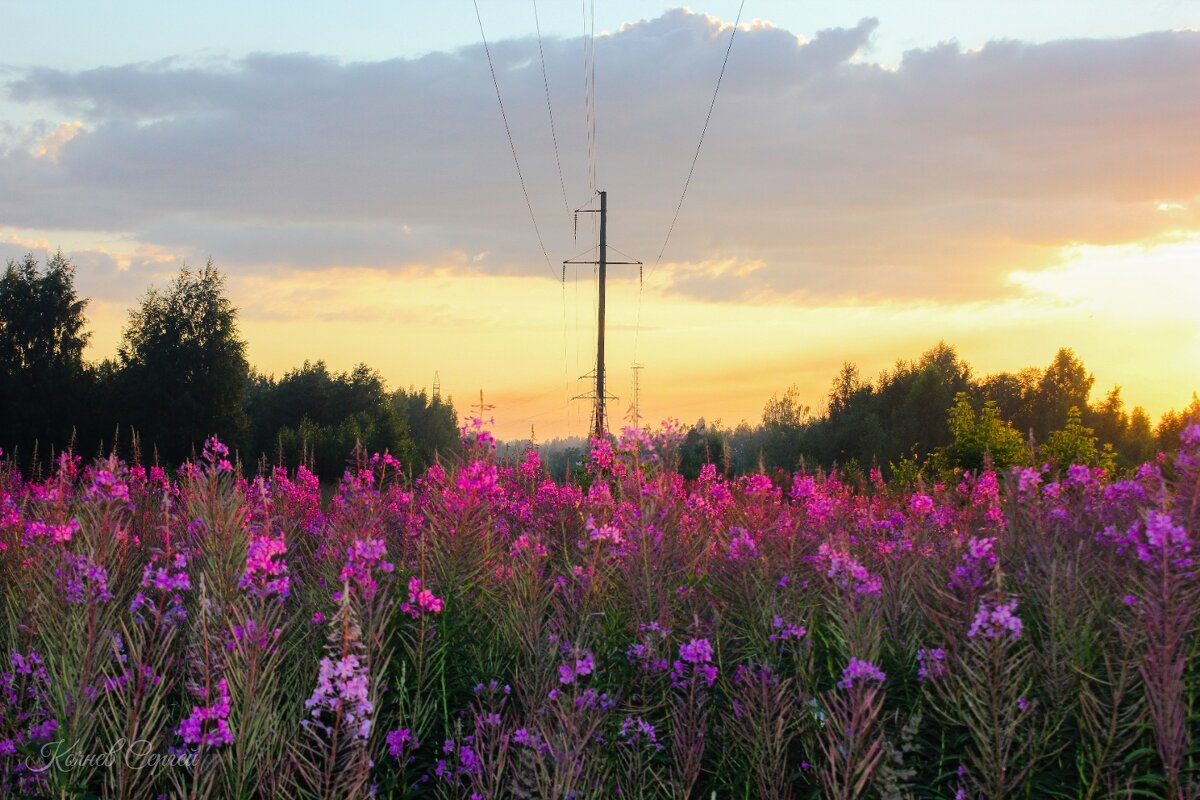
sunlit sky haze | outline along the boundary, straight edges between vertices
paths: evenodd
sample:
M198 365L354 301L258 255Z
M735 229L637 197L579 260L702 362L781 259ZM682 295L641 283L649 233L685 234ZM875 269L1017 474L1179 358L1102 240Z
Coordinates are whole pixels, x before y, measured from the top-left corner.
M664 247L740 3L552 2L533 2L478 2L523 175L546 250L543 257L517 177L471 3L360 3L347 10L283 2L205 4L0 2L8 36L0 61L0 259L63 250L76 264L93 334L91 358L113 356L127 310L151 284L162 286L181 265L212 261L227 274L253 364L275 375L319 357L339 371L365 361L396 386L432 386L435 374L463 412L483 389L501 438L585 433L590 408L571 398L587 391L595 338L595 284L591 269L559 266L594 243L591 219L570 219L596 186L609 192L611 245L649 265L640 287L634 268L613 267L609 287L609 377L615 426L632 400L630 365L640 362L643 417L756 422L767 398L793 384L817 411L843 361L854 361L867 377L946 340L981 374L1047 364L1060 346L1071 346L1096 376L1096 396L1119 384L1127 402L1156 414L1187 403L1200 382L1200 149L1200 2L810 3L747 0L700 156L674 231Z

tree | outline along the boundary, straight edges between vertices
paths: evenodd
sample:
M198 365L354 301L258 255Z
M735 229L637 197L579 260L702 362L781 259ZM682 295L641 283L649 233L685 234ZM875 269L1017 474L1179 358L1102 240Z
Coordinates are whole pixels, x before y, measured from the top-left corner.
M939 451L939 460L945 467L979 471L989 459L993 467L1001 470L1024 462L1026 453L1021 434L1000 417L998 406L994 400L986 400L978 416L967 393L960 391L948 413L948 425L953 441Z
M728 445L719 427L719 422L710 427L702 417L688 432L680 446L680 455L679 471L686 479L691 480L698 478L703 467L707 464L714 464L721 473L727 472L728 462Z
M794 469L800 460L803 432L810 418L810 407L802 403L798 387L792 384L782 395L773 395L763 409L761 443L754 455L756 459L761 454L764 465L775 468Z
M1087 400L1095 378L1087 372L1082 362L1070 348L1061 348L1043 374L1033 398L1035 414L1035 434L1039 440L1044 440L1050 431L1057 429L1066 422L1069 411L1072 407L1082 409L1087 407Z
M1073 406L1068 410L1067 421L1063 429L1051 432L1041 450L1040 455L1049 462L1061 468L1073 465L1100 466L1111 471L1115 466L1115 455L1110 444L1098 449L1098 440L1093 429L1083 425L1081 408Z
M411 387L408 391L399 389L392 394L390 402L401 419L405 420L414 445L412 469L415 475L424 472L439 456L444 457L458 453L461 448L461 442L457 414L451 400L437 395L430 396L425 390L418 391Z
M1163 452L1172 453L1180 447L1180 435L1185 428L1193 424L1200 424L1200 396L1194 393L1188 407L1179 412L1172 410L1167 412L1161 417L1160 422L1155 431L1158 449Z
M144 447L155 447L162 458L173 464L184 460L207 436L215 434L229 441L241 441L248 427L242 400L246 394L249 369L237 324L237 310L224 294L225 278L210 262L198 272L184 266L164 292L151 288L130 314L119 349L119 395L127 400L126 422L140 432Z
M887 463L911 452L922 454L931 453L950 442L951 436L947 426L946 410L954 403L958 394L972 390L970 367L960 359L953 347L940 342L914 363L899 362L893 372L881 375L875 394L880 419L885 420L888 439L882 451L870 454Z
M82 355L90 335L84 331L86 299L79 299L74 287L75 268L60 251L48 260L43 271L31 253L19 262L9 261L0 282L0 446L8 448L33 445L64 447L69 444L74 428L84 422L89 410L85 398L91 378Z
M1035 367L1028 367L1013 373L1005 372L988 376L979 383L979 390L983 400L995 400L1000 415L1003 419L1008 420L1023 437L1028 437L1037 426L1037 422L1034 398L1043 377L1043 371Z

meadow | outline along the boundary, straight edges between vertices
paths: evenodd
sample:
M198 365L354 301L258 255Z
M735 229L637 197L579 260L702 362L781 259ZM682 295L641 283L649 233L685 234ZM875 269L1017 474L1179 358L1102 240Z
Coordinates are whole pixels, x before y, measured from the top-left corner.
M726 478L708 464L690 481L677 471L684 429L674 424L595 441L578 481L549 480L534 449L512 464L496 459L492 437L477 423L464 430L463 453L415 475L392 456L360 453L327 504L313 473L278 469L250 477L216 439L175 472L110 458L87 464L68 453L43 478L0 466L0 569L5 663L0 671L0 797L227 798L431 797L436 798L1187 798L1198 793L1196 617L1200 604L1190 542L1200 524L1200 424L1185 428L1177 449L1123 473L1084 466L957 472L941 480L885 481L876 470L852 477L817 470Z

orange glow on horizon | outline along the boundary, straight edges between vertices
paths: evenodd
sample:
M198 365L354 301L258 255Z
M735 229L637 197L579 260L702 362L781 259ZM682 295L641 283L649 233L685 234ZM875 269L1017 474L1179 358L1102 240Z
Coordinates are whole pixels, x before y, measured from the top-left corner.
M642 416L652 424L669 416L685 421L757 422L767 398L795 383L816 414L841 363L854 362L867 378L903 359L914 359L941 339L954 346L978 375L1046 365L1060 346L1072 347L1096 377L1093 400L1118 384L1128 407L1142 405L1153 417L1185 405L1200 384L1200 326L1193 312L1200 289L1200 233L1167 243L1065 248L1062 266L1048 270L1011 272L1011 280L1025 295L988 302L818 305L712 303L664 293L653 280L643 294L639 333L637 282L617 279L609 284L608 382L620 399L609 406L612 426L622 425L631 400L631 363L642 361ZM533 425L539 440L586 433L590 409L585 401L569 401L589 388L579 377L591 370L595 336L593 285L585 276L561 286L541 278L464 276L444 270L414 276L350 268L322 272L230 277L229 292L241 309L241 327L252 365L277 376L307 360L325 359L332 369L345 371L361 361L379 370L393 387L431 387L435 371L463 417L482 389L487 402L496 404L494 430L500 438L525 438ZM92 358L114 354L127 308L95 301L89 308ZM687 268L737 271L747 266L725 261Z

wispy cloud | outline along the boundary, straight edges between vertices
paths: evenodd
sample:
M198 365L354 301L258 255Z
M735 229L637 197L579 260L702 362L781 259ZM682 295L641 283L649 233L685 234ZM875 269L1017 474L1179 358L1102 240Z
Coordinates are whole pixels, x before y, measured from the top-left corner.
M753 300L767 297L976 299L1021 289L1006 278L1013 269L1034 270L1061 262L1066 245L1112 245L1200 227L1200 103L1200 32L1171 31L1115 40L1071 40L1036 45L1004 40L967 53L953 43L909 52L893 70L871 62L868 46L879 23L869 18L852 28L823 31L808 39L764 24L740 30L701 159L663 267L651 278L672 291L710 300ZM520 196L480 46L413 59L351 64L308 54L263 54L229 62L129 64L72 72L37 67L11 78L5 86L10 99L61 113L31 129L7 130L0 152L0 218L15 229L117 232L136 242L200 260L209 255L237 274L358 267L404 272L448 268L465 273L547 274ZM662 244L709 100L730 28L706 16L675 11L602 37L597 44L598 171L602 187L612 190L612 242L649 262ZM519 153L553 261L578 251L558 186L535 39L497 41L492 51ZM570 202L586 200L582 81L578 40L544 43ZM128 277L140 272L108 264L96 253L97 268ZM696 264L754 264L754 269L707 269Z

